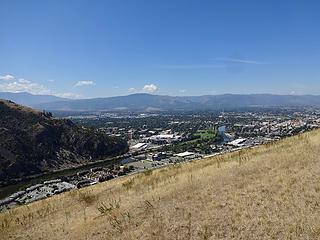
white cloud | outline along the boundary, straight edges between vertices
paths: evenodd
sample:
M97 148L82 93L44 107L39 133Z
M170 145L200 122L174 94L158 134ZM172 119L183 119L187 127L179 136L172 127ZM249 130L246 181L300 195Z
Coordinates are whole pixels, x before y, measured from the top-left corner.
M34 94L51 94L51 91L44 86L40 84L29 81L28 80L20 79L21 80L5 83L0 84L0 91L15 92L28 92Z
M129 92L131 93L136 92L136 89L134 88L129 88L128 91Z
M128 91L130 93L140 93L142 92L153 93L159 90L159 87L154 84L146 84L142 89L138 89L133 87L129 88Z
M90 80L85 80L83 81L79 81L74 85L77 87L81 86L85 86L94 85L94 81Z
M180 88L179 93L184 93L188 91L185 89L181 89Z
M158 88L156 85L152 84L148 84L143 87L143 91L151 93L155 92L159 89Z
M21 83L30 84L31 82L31 81L21 78L17 80L19 81L17 82Z
M3 92L15 92L13 93L22 92L26 92L37 95L51 95L68 98L79 98L82 96L81 95L73 93L60 93L54 92L49 89L45 86L41 84L27 80L23 78L16 78L10 75L5 75L7 76L2 76L1 75L0 80L8 80L0 82L0 91Z
M9 81L14 80L14 76L7 74L8 75L0 76L0 80L2 80Z

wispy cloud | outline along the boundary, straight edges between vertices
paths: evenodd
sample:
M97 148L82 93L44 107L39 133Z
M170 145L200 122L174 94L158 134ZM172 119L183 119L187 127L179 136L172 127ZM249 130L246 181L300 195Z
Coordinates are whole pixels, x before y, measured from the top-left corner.
M205 64L193 64L173 65L165 65L159 66L159 68L168 69L201 69L220 68L224 68L229 64L246 64L259 65L266 64L266 63L258 61L242 58L235 58L231 57L229 58L214 58L208 59L212 62L211 63Z
M19 78L18 81L20 83L27 84L31 84L31 81L27 80L23 78Z
M56 96L66 98L77 99L83 97L81 94L78 94L70 92L65 92L67 93L61 93L53 94Z
M75 85L75 87L86 86L94 85L94 81L90 80L85 80L81 81L78 81Z
M214 68L220 68L224 67L223 65L219 64L192 64L190 65L165 65L160 67L160 68L169 69L197 69Z
M0 76L0 80L9 81L13 80L16 78L13 76L8 74L6 75Z
M34 94L51 94L51 91L43 85L27 80L23 78L17 78L12 75L8 74L7 75L1 76L0 75L0 80L4 80L0 83L0 91L13 92L28 92Z
M26 92L37 95L53 95L62 97L73 98L77 98L81 97L80 95L73 93L61 93L53 91L47 88L46 86L33 81L28 80L24 78L17 78L12 75L7 74L9 75L0 76L0 87L0 91L5 92L15 92L13 93L22 92Z
M18 79L20 80L9 81L11 82L0 83L0 91L13 92L28 92L34 94L52 94L52 93L49 89L42 85L28 80L22 79Z
M181 89L180 88L179 93L186 93L188 91L185 89Z
M132 93L136 92L136 88L131 87L131 88L128 89L129 94L130 93Z
M251 64L258 65L265 64L265 63L258 61L245 59L239 58L213 58L209 60L217 62L232 63L247 64Z

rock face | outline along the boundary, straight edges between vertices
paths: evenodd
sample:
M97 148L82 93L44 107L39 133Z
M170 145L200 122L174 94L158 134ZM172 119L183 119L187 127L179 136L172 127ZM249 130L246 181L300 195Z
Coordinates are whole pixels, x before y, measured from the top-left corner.
M22 178L29 175L41 173L45 171L55 170L67 167L75 166L111 156L118 155L124 153L128 150L127 142L121 139L109 137L99 132L76 125L71 120L54 119L50 113L41 112L4 100L0 100L0 182L5 182L15 178Z

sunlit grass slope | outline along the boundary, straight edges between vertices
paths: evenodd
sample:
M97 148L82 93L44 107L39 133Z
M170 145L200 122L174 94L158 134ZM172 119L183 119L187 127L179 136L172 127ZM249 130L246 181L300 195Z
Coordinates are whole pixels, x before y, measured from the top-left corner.
M0 215L0 238L5 239L196 239L320 239L320 130L315 131L283 140L278 142L203 160L156 170L107 182L77 191L73 191L11 210Z

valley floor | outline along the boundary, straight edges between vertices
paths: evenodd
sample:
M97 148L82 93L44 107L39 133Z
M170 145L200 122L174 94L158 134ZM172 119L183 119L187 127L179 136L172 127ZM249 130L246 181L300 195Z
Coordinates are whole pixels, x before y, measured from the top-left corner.
M151 239L320 239L320 129L311 132L268 144L202 160L150 171L110 181L86 188L69 192L13 209L0 214L0 239Z

